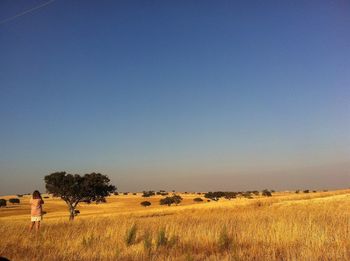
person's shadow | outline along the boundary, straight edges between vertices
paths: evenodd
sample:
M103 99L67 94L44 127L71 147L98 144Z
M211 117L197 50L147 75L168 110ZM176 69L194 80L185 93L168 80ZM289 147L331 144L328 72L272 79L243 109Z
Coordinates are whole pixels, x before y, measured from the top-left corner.
M10 260L4 257L1 257L0 255L0 261L10 261Z

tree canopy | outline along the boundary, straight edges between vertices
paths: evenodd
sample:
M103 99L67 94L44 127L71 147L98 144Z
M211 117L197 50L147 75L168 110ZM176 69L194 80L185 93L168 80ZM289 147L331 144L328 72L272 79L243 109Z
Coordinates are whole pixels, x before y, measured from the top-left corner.
M78 174L69 174L65 172L56 172L49 175L45 176L44 180L45 180L47 192L53 194L53 196L60 197L66 202L69 208L70 214L70 220L73 220L75 215L75 209L80 202L84 202L88 203L93 202L105 202L105 197L116 191L116 187L110 184L110 179L105 175L98 173L94 173L86 174L82 176Z

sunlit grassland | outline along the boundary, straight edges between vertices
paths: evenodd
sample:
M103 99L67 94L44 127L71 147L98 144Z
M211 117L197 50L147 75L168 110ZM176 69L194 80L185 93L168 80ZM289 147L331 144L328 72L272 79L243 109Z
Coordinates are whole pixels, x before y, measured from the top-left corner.
M138 204L145 199L139 195L124 195L109 197L105 204L83 204L78 208L82 214L72 222L68 222L68 212L64 203L58 199L46 199L45 208L46 214L39 235L28 233L29 217L28 197L21 198L21 204L0 209L0 256L4 256L12 260L350 260L350 190L335 191L304 194L286 193L275 193L273 197L248 199L243 198L213 202L194 203L192 199L199 196L195 194L180 194L185 200L178 206L160 206L158 202L161 196L146 198L153 203L151 207L143 208Z

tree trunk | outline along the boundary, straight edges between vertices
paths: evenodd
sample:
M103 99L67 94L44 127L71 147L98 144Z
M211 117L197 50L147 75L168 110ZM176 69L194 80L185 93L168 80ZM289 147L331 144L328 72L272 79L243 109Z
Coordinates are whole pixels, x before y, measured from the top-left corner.
M72 210L71 208L70 213L70 215L69 220L72 221L73 221L75 216L74 209Z
M68 204L69 208L70 215L69 220L72 221L74 220L75 214L75 208L70 204Z

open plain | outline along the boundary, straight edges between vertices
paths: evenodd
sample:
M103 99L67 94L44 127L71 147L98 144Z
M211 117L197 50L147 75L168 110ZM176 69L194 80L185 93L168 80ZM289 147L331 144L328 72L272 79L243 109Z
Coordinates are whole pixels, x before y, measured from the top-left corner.
M97 204L79 204L80 213L73 221L69 221L67 207L60 198L45 198L44 212L46 211L39 234L29 233L28 228L30 217L29 196L22 196L20 205L8 203L6 208L0 208L0 256L14 260L350 260L350 190L333 191L309 193L277 192L271 197L256 196L252 199L243 198L223 199L208 202L201 194L182 193L183 200L179 206L159 206L160 195L144 199L140 193L107 197L107 203ZM151 201L152 205L148 207L142 207L139 203L145 200ZM197 197L201 197L205 200L198 204L192 200ZM14 196L1 197L10 198Z

